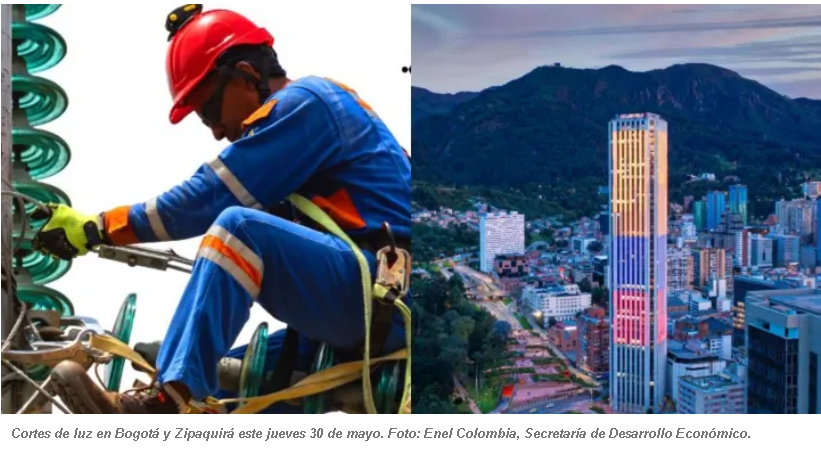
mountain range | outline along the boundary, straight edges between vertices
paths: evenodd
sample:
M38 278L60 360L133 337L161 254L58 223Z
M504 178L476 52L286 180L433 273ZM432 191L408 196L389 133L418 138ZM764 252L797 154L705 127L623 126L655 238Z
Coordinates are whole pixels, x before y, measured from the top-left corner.
M420 186L446 186L459 189L489 188L544 203L545 213L572 211L585 214L598 210L603 201L597 194L599 186L606 185L608 122L618 114L644 112L659 113L668 123L670 192L671 200L679 201L686 195L702 196L709 189L723 189L736 182L748 185L753 215L763 216L772 211L774 200L798 196L802 180L821 176L821 100L791 99L731 70L707 64L682 64L645 72L632 72L616 65L598 69L579 69L548 66L540 67L515 80L478 92L439 94L417 87L412 88L413 119L412 142L414 181ZM689 182L689 175L715 172L717 183Z

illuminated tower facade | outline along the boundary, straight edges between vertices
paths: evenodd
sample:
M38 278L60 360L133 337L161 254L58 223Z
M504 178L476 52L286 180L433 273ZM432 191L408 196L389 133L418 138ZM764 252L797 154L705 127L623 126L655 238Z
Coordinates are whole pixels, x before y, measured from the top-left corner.
M667 145L667 123L659 115L648 113L619 115L609 123L609 175L612 242L609 249L610 271L611 360L610 367L611 403L617 412L636 413L659 412L663 403L665 388L665 365L667 349L667 319L666 315L668 200Z

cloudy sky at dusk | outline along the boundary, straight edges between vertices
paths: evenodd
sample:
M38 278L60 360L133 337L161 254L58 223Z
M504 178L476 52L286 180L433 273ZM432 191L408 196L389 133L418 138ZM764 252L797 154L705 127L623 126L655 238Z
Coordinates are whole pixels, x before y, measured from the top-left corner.
M482 89L518 78L538 66L558 62L566 67L595 68L616 64L634 72L663 68L677 63L700 62L723 66L789 96L821 99L821 5L605 5L413 5L412 46L413 84L441 93Z

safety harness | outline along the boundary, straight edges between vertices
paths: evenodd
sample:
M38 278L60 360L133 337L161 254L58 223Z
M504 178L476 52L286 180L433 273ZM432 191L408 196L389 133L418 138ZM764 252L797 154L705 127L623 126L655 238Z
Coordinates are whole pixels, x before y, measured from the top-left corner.
M333 220L329 215L309 200L293 193L288 199L295 208L334 235L346 242L352 249L359 264L363 291L365 335L362 360L340 364L308 376L295 384L289 386L290 380L279 390L267 395L251 398L221 399L208 398L201 403L190 403L187 412L192 414L211 413L225 413L227 404L241 404L231 414L251 414L259 412L276 403L307 397L325 392L361 379L363 386L363 396L366 412L370 414L377 414L371 382L371 370L378 364L391 361L400 362L404 360L406 365L399 414L410 414L412 321L410 310L403 300L409 292L411 255L404 249L387 246L376 252L377 262L376 281L372 280L369 264L359 247ZM400 310L405 324L406 348L382 357L373 357L373 329L375 304ZM110 336L94 334L90 337L90 346L95 349L125 358L152 376L158 372L138 353L122 342ZM286 370L288 363L281 368L278 364L276 369Z

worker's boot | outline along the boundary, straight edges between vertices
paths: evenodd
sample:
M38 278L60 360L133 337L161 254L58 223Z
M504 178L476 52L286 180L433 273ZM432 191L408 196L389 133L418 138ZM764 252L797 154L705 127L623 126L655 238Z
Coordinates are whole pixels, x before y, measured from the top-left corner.
M132 390L122 393L107 392L95 383L82 366L72 361L63 361L54 368L51 377L51 383L56 393L72 413L77 414L177 414L181 413L181 409L174 397L180 397L165 389L159 389L150 387Z

